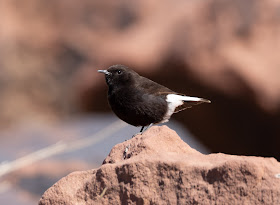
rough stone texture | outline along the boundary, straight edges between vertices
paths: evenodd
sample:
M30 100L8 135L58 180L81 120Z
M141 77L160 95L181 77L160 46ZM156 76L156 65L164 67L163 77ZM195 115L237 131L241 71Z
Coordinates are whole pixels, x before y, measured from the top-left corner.
M146 132L114 147L100 168L92 170L80 172L75 172L63 178L45 192L39 203L40 205L61 204L156 204L280 204L280 179L275 176L280 172L280 163L273 158L251 157L227 155L221 153L217 154L204 155L191 148L185 143L180 138L176 133L165 126L159 127L155 126ZM128 148L125 161L123 158L126 148Z

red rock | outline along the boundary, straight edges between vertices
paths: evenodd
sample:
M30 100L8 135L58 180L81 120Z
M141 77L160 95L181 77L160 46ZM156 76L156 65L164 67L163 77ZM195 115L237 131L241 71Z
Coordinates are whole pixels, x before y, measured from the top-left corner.
M40 205L59 204L178 204L280 204L280 179L275 176L280 172L280 163L273 158L251 157L227 155L219 153L217 154L203 155L190 147L184 142L180 138L176 133L165 126L160 127L154 126L142 135L138 135L131 139L115 146L100 168L87 171L75 172L63 178L45 192L39 203ZM128 148L126 155L126 159L123 159L125 149Z

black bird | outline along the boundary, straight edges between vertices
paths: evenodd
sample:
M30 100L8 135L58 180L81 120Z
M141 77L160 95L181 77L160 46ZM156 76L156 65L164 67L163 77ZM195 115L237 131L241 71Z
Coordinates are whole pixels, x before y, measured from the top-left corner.
M176 113L197 104L204 103L210 103L210 101L206 99L195 97L186 96L175 92L155 82L140 75L126 66L122 65L114 65L105 70L98 70L98 72L106 74L105 75L106 82L109 88L108 93L108 101L114 113L122 120L134 126L142 126L140 133L142 134L146 126L148 126L146 130L150 127L155 124L167 122L173 113Z

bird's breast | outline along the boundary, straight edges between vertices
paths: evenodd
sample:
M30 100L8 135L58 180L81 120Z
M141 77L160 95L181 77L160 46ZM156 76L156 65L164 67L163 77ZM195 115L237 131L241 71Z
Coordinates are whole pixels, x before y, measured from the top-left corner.
M137 90L123 89L125 90L120 90L108 93L108 100L111 107L115 114L120 118L130 124L137 126L144 126L148 125L152 123L156 123L161 122L163 118L167 111L167 103L164 96L158 96L141 92L141 90Z

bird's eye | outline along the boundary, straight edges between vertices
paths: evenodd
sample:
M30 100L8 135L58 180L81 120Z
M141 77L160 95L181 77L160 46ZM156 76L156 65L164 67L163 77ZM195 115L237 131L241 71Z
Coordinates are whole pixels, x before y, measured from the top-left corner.
M118 69L117 74L121 74L122 72L123 71L119 70Z

